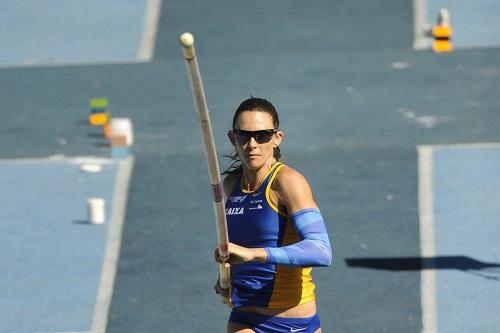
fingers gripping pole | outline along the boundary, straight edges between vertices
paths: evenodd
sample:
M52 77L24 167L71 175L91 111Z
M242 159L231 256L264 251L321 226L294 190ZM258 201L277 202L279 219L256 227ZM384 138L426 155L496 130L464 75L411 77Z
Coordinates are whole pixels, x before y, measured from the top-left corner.
M201 127L206 157L209 171L209 177L213 192L213 202L217 225L218 247L220 256L224 257L228 257L228 239L224 200L224 192L221 182L220 173L208 109L195 52L193 35L189 33L183 33L179 38L182 48L190 83L191 89L200 127ZM219 267L219 278L221 287L225 289L229 287L229 270L221 265Z

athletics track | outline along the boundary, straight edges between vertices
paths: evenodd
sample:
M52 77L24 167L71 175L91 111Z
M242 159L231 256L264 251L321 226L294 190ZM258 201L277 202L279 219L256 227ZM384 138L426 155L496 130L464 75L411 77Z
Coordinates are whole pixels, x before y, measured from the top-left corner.
M309 179L330 231L334 250L333 268L314 270L324 332L420 332L423 326L427 332L494 332L499 323L495 315L500 294L499 215L498 205L500 75L498 25L491 17L500 10L493 1L483 0L468 9L450 1L275 1L271 2L181 1L75 1L68 5L65 1L49 0L42 6L37 1L5 1L0 4L2 53L0 57L0 171L0 244L2 265L0 283L0 332L100 332L106 324L108 332L223 332L228 313L211 290L217 272L210 256L216 240L202 147L177 36L185 30L195 34L219 155L231 152L225 136L235 105L250 94L270 98L279 110L286 136L283 148L284 161L303 172ZM135 130L134 160L109 160L109 147L98 130L86 125L89 98L108 97L113 115L132 118ZM420 22L433 22L434 11L444 5L448 6L455 24L455 52L442 55L412 48ZM86 224L85 199L96 192L107 199L109 218L103 226ZM105 166L100 174L84 174L79 167L87 159ZM121 243L116 275L101 268L113 266L113 254L106 250ZM108 310L99 295L114 293ZM123 229L114 227L122 215Z

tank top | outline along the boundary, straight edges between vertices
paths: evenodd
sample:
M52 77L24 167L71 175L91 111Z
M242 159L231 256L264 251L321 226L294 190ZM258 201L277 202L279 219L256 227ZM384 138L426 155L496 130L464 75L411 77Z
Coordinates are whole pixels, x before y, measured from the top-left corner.
M238 245L250 248L275 247L287 246L301 240L286 212L281 211L270 201L269 192L272 184L283 164L277 161L261 183L255 191L247 191L241 188L241 174L226 202L226 213L229 241ZM312 268L308 267L294 267L256 262L231 265L231 302L233 307L237 308L243 306L255 306L269 308L288 308L314 300L314 284L310 275Z

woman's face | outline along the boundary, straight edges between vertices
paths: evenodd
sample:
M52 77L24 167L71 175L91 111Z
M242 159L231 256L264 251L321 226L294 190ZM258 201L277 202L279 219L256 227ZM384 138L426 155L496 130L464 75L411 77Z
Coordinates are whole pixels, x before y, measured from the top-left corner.
M274 148L280 144L283 138L283 131L275 131L277 133L257 134L260 138L253 135L245 142L245 136L238 135L238 130L250 132L275 129L271 115L265 112L257 111L243 111L238 117L235 126L235 131L230 131L228 134L231 141L235 147L244 167L254 170L258 170L267 165L272 165L275 161L273 154ZM267 142L256 142L261 141L269 139ZM244 132L242 133L249 134Z

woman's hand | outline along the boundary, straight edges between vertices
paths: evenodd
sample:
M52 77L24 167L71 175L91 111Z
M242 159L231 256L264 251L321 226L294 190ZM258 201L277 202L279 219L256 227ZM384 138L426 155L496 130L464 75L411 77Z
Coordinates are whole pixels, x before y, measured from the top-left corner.
M229 288L225 289L220 286L220 282L218 278L215 285L214 286L215 293L221 296L222 300L223 303L227 303L229 298Z
M214 252L215 261L221 264L224 264L224 267L229 268L231 264L239 264L253 261L257 261L265 263L267 259L267 252L262 248L248 248L237 245L233 243L228 243L228 248L229 258L222 258L219 254L217 247Z

